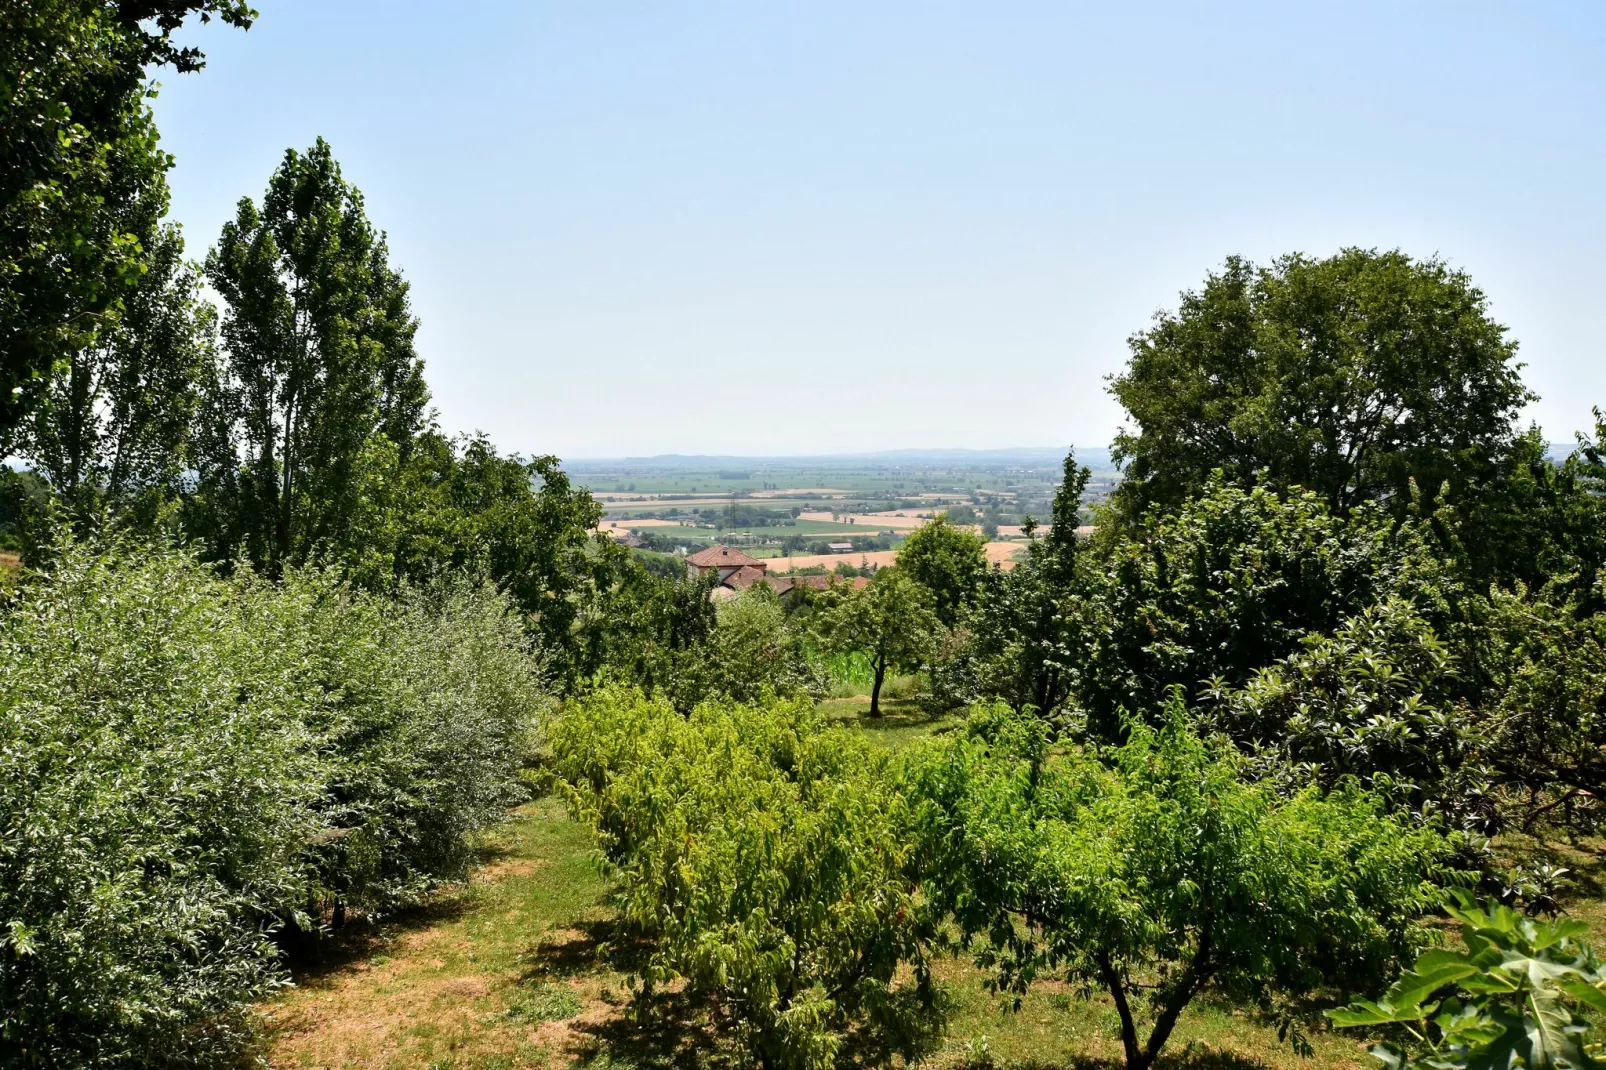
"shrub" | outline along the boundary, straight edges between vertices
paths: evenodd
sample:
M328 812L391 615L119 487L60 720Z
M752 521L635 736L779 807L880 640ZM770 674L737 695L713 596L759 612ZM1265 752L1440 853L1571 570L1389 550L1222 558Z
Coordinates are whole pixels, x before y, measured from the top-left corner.
M1373 1046L1372 1054L1392 1070L1478 1068L1519 1066L1532 1070L1579 1070L1600 1065L1600 1044L1593 1039L1595 1016L1606 1012L1606 969L1583 939L1588 925L1578 921L1537 922L1503 906L1480 907L1464 897L1448 911L1460 923L1464 949L1429 949L1375 1002L1363 1001L1326 1013L1340 1028L1390 1026L1406 1030L1412 1041L1408 1046L1386 1041ZM1578 1012L1581 1007L1595 1013L1586 1017Z
M308 911L331 899L375 910L395 906L464 871L473 833L496 820L519 793L518 776L542 699L534 664L503 600L475 584L445 582L395 601L347 591L332 573L300 573L274 585L245 574L225 581L180 550L122 544L98 550L57 546L49 571L30 580L0 622L0 1064L97 1067L220 1065L251 1041L244 1008L271 992L281 979L272 933L287 922L310 927Z
M806 702L765 705L705 704L687 718L633 690L606 689L570 705L552 733L555 763L576 815L591 827L617 879L621 916L654 946L645 973L649 986L682 977L693 995L712 996L735 1019L750 1053L765 1067L828 1068L849 1049L870 1062L915 1055L928 1038L936 998L922 946L932 932L910 873L906 807L886 776L886 761L854 734L820 727ZM896 982L900 967L909 967L909 981Z
M336 573L306 570L289 572L282 584L252 584L246 596L263 645L294 653L328 787L317 806L326 831L313 851L321 899L333 905L339 922L349 906L376 913L407 904L438 883L462 877L471 859L472 834L501 820L505 809L524 795L518 773L534 750L537 719L545 701L537 670L518 622L495 591L464 581L443 580L393 599L349 589Z
M295 654L256 642L227 586L179 551L159 549L106 553L72 549L59 553L48 582L36 581L0 621L0 925L0 1064L93 1067L206 1063L246 1041L241 1007L271 991L278 977L267 931L306 901L310 875L302 854L320 826L315 808L324 786Z
M997 985L1019 994L1044 972L1062 971L1070 980L1107 988L1119 1015L1127 1066L1133 1070L1150 1067L1189 1001L1207 986L1272 1013L1287 1013L1284 1001L1329 986L1352 989L1376 983L1411 943L1413 919L1437 899L1429 878L1444 846L1439 835L1388 814L1379 800L1350 785L1323 797L1313 789L1288 797L1239 777L1240 758L1228 742L1200 739L1174 697L1162 728L1128 720L1129 742L1103 751L1052 745L1043 720L998 706L977 708L969 731L910 759L907 790L918 809L923 873L934 900L953 912L966 939L986 936L979 961L994 968ZM1150 995L1154 1014L1147 1039L1140 1042L1138 992Z

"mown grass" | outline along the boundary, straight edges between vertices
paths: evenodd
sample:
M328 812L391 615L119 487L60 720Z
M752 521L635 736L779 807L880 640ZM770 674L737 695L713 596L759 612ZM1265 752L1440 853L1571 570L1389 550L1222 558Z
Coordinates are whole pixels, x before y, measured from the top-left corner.
M262 1008L273 1067L406 1068L717 1068L743 1065L709 1007L691 1004L673 989L646 1003L632 1002L631 971L639 953L612 928L606 883L586 835L554 798L520 807L485 849L470 885L368 932L357 932L296 970L296 986ZM1117 1020L1107 997L1058 983L1040 983L1013 1010L984 987L985 975L965 957L944 959L936 969L954 1005L947 1043L927 1064L936 1068L994 1063L1024 1070L1057 1067L1114 1069L1120 1065ZM1174 1070L1249 1070L1256 1067L1326 1070L1374 1065L1361 1037L1324 1031L1309 1036L1314 1054L1304 1059L1244 1009L1200 999L1183 1016L1161 1062ZM1606 865L1588 848L1512 838L1500 847L1513 860L1549 859L1575 871L1567 911L1606 932ZM822 702L822 714L891 748L954 727L958 718L927 715L910 699L887 700L883 718L870 720L863 695Z

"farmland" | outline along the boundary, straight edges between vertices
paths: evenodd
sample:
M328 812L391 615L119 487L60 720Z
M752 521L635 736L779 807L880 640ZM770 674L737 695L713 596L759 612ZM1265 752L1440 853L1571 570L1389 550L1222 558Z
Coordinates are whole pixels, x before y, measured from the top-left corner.
M1052 451L1015 450L963 455L905 451L893 456L795 459L724 458L701 462L692 459L656 458L633 461L572 461L565 467L598 498L606 511L600 529L616 535L633 533L659 552L691 552L716 542L738 545L752 556L807 559L799 568L825 563L828 541L853 542L854 565L888 562L906 535L940 512L962 526L996 539L1018 539L1027 517L1044 524L1063 458ZM1085 449L1092 471L1083 500L1090 509L1106 497L1117 481L1106 450ZM1009 565L1013 551L995 546L988 558Z

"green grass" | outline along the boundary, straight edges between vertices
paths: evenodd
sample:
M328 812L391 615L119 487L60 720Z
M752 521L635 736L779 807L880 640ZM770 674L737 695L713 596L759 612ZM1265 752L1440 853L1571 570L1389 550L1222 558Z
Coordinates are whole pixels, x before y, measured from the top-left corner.
M487 844L472 883L375 929L351 934L317 962L301 962L296 971L297 985L263 1007L273 1067L471 1068L570 1067L612 1068L737 1067L742 1061L705 1007L688 1006L672 996L644 1015L632 1012L630 971L640 953L611 928L606 883L585 832L550 797L520 808ZM1012 1011L984 988L985 976L968 958L943 958L936 970L953 1000L949 1039L929 1065L950 1068L981 1061L982 1052L1000 1066L1115 1070L1120 1058L1115 1012L1104 995L1079 991L1059 982L1039 982ZM1323 1032L1310 1036L1315 1055L1305 1061L1243 1009L1200 999L1184 1014L1161 1064L1179 1070L1248 1070L1257 1066L1327 1070L1373 1066L1360 1037ZM822 716L893 750L956 727L958 716L926 714L912 698L885 700L883 717L871 720L865 695L822 701ZM1594 850L1509 837L1500 848L1513 859L1547 858L1574 869L1575 885L1567 910L1599 930L1606 924L1606 868Z

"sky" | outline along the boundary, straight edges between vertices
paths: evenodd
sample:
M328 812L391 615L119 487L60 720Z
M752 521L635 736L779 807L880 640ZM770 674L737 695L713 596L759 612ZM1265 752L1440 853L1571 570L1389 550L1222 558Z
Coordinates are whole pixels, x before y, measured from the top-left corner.
M199 75L164 74L156 109L165 147L176 156L172 211L199 258L243 195L259 198L284 151L327 139L411 285L421 351L443 430L485 432L506 451L590 458L679 453L785 455L905 448L1106 445L1124 417L1104 383L1127 359L1126 340L1233 253L1261 261L1294 251L1321 256L1353 244L1439 257L1468 272L1520 344L1526 382L1543 398L1525 415L1565 442L1606 402L1606 3L940 3L550 3L521 0L253 0L262 17L246 34L216 24L184 31L210 58Z

